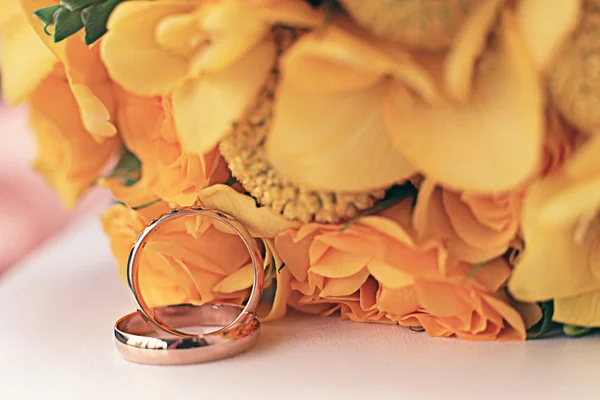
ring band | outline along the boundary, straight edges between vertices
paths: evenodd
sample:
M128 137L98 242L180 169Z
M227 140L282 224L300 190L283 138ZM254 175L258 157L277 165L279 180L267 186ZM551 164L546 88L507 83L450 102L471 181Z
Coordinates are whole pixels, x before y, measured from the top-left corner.
M227 331L249 316L255 319L255 312L259 303L262 292L264 275L262 256L257 242L241 223L232 217L219 211L209 210L199 206L192 206L173 210L152 221L138 237L133 246L127 264L127 280L134 300L140 312L151 322L164 332L182 338L205 338L208 333L198 334L192 334L181 331L162 320L148 305L142 296L139 282L140 254L148 241L152 233L159 229L160 225L169 221L188 216L200 216L213 218L232 229L241 239L249 252L254 269L253 286L248 300L242 312L228 324L216 331L210 333L215 333Z
M114 341L118 352L126 360L138 363L160 365L174 365L189 364L214 361L230 357L245 351L252 347L258 339L261 325L255 315L247 314L230 328L205 334L204 337L183 338L168 334L157 337L155 325L146 319L140 310L120 318L115 324L114 331ZM153 313L174 327L206 327L223 326L242 314L243 306L228 304L207 304L201 305L179 304L154 308Z

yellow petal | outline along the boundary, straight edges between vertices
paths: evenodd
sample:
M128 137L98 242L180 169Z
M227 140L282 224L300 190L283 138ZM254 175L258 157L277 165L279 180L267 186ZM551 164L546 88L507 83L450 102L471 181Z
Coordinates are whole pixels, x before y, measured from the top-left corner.
M90 47L85 45L82 38L77 36L69 39L65 46L64 61L65 71L72 91L78 104L80 117L86 130L99 142L116 135L117 130L110 120L116 109L116 103L113 91L113 85L100 58L99 50L97 46Z
M597 160L600 156L600 137L593 137L580 147L571 159L564 165L563 169L534 185L529 196L535 196L538 208L538 217L540 223L549 224L566 224L573 223L585 214L594 214L599 206L597 193L600 193L600 164Z
M60 61L64 60L66 41L62 41L58 43L54 43L52 35L49 35L44 32L44 24L33 14L37 10L51 6L55 6L58 2L55 0L15 0L19 2L25 15L29 21L31 26L48 49L55 54L55 55ZM50 26L48 31L52 32L52 28Z
M395 151L390 140L386 134L382 113L381 101L384 91L384 82L368 89L346 93L327 95L318 95L301 90L286 84L284 80L280 87L272 129L267 142L268 157L272 164L287 179L310 188L353 192L385 187L409 177L414 171L404 158Z
M1 36L0 45L0 69L2 73L2 91L5 99L9 106L15 106L25 100L31 93L53 70L58 60L40 39L36 32L31 27L27 18L22 13L18 4L14 0L10 1L17 9L11 17L0 29Z
M505 303L510 304L513 308L517 310L521 316L524 323L526 329L530 329L542 319L543 315L541 307L536 303L524 303L518 302L508 296L506 290L502 289L494 293L494 297L498 298Z
M461 239L474 247L485 249L491 249L496 248L500 249L500 253L504 253L511 239L515 237L518 227L518 217L516 213L510 221L510 225L506 225L501 229L491 229L482 223L484 220L479 219L474 216L468 203L461 200L458 194L447 191L443 191L442 196L443 204L454 230Z
M578 0L563 0L549 7L547 0L519 0L517 7L517 17L520 29L534 63L540 71L545 71L551 64L552 60L578 24L582 13L582 2Z
M310 272L329 278L344 278L355 274L366 266L370 258L369 256L364 256L353 254L348 252L331 250L328 252L309 268L309 274Z
M324 287L321 291L319 295L323 298L338 296L346 296L355 293L365 282L369 276L369 272L367 269L363 269L352 276L344 278L328 279Z
M187 14L176 14L164 17L157 25L156 30L156 41L162 47L176 54L187 58L193 56L198 47L202 46L203 42L207 42L209 39L205 33L198 30L198 17L197 13L189 13Z
M206 188L199 192L199 198L204 206L219 210L232 216L245 225L254 236L272 238L284 231L298 227L299 223L287 220L282 216L271 209L266 207L257 207L255 200L251 197L240 193L228 186L222 185L216 185Z
M232 274L226 277L213 288L213 291L223 293L232 293L237 291L246 289L252 287L253 283L254 275L254 269L253 264L248 264L239 269Z
M391 63L389 57L379 49L336 27L330 27L325 36L314 33L305 36L295 44L282 60L282 69L287 83L312 92L323 94L362 89L374 86L391 67Z
M105 138L113 136L117 133L116 127L110 122L111 116L107 108L104 104L91 90L88 86L81 84L71 85L71 89L78 103L82 119L82 123L88 132L93 133L95 137L101 138Z
M597 178L576 182L574 182L563 175L559 173L546 179L539 185L535 187L535 195L540 197L539 221L548 224L563 224L576 220L584 214L588 212L593 213L599 206L598 194L600 191L600 174Z
M253 15L255 11L252 2L228 1L223 1L212 4L208 4L202 8L203 16L199 22L199 27L210 35L212 43L197 55L192 62L194 71L202 71L208 73L214 73L228 68L264 39L270 28L269 24Z
M186 153L201 154L206 153L216 145L220 139L230 132L233 124L241 117L264 83L273 65L275 58L275 44L270 41L265 41L226 69L216 73L203 75L197 79L190 81L173 93L173 112L180 139Z
M132 186L127 186L119 180L115 178L105 178L97 180L97 186L109 189L115 199L116 200L124 203L131 207L136 208L143 205L152 203L156 201L158 197L150 191L150 187L146 184L145 177L142 177L142 179Z
M107 26L108 32L104 37L101 43L101 55L112 78L130 92L140 95L152 96L157 95L168 95L173 89L184 81L188 71L188 58L167 51L161 48L156 41L155 30L158 23L165 17L169 15L188 12L194 9L194 3L179 1L123 2L112 13Z
M531 62L512 15L506 12L502 29L501 52L488 54L487 65L481 67L471 101L465 105L457 106L449 105L429 106L419 101L398 85L391 85L385 114L392 140L398 151L416 168L433 179L454 189L493 192L509 189L522 182L536 172L540 162L543 134L543 98L535 67Z
M600 327L600 290L587 293L572 297L554 299L554 309L553 320L558 322L585 327Z
M291 0L287 1L271 0L263 3L263 6L255 10L257 17L270 24L283 24L287 26L301 27L308 28L315 27L323 23L323 17L321 13L302 0Z
M34 167L39 170L57 191L68 206L74 206L77 200L99 176L113 153L120 145L119 141L114 138L105 141L101 144L97 143L84 128L77 112L78 106L66 80L60 77L51 75L38 86L29 99L30 113L33 130L38 140L38 155Z
M594 136L578 149L574 157L566 164L564 169L566 174L571 177L583 178L591 176L596 176L600 175L600 164L598 160L600 156L600 136Z
M487 36L493 25L499 8L504 0L486 0L475 5L469 16L457 33L450 51L447 56L445 63L445 85L447 93L455 100L461 102L465 102L469 97L475 64L487 44Z
M361 31L351 31L355 27L343 19L335 18L323 33L314 33L303 36L282 58L282 69L286 82L304 90L321 94L344 92L372 87L387 75L392 75L405 85L409 87L428 101L435 101L439 96L434 80L426 70L408 53L388 44L375 41L372 37L368 37Z
M509 305L498 299L492 296L484 296L486 302L496 311L497 311L508 324L511 327L516 331L516 337L512 339L525 340L526 336L526 330L525 325L521 316L518 311L513 308ZM497 339L502 340L501 336ZM510 337L505 338L507 339L511 339Z
M401 270L378 259L373 259L368 264L368 269L373 276L380 283L391 289L397 289L412 285L416 282L413 277Z
M600 268L591 261L590 255L594 253L597 236L600 233L595 225L591 226L592 231L588 232L579 243L575 239L576 220L562 224L545 224L541 222L538 216L549 192L545 186L553 184L545 180L532 185L526 197L523 212L522 227L526 248L509 281L509 288L514 297L523 301L541 301L553 298L569 297L595 290L600 290L600 281L595 277L600 275Z
M383 311L390 314L395 318L400 318L410 313L417 311L420 307L416 292L413 287L408 286L396 289L391 289L382 284L378 304L378 308Z
M291 273L288 268L284 268L276 274L277 283L277 287L275 296L272 307L268 315L260 320L265 321L269 321L277 319L282 317L286 315L288 301L290 288L289 287L289 282L291 277Z

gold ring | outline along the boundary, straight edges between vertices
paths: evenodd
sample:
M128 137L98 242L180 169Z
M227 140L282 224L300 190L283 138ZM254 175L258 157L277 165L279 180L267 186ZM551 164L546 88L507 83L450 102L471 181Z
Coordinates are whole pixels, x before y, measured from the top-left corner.
M127 276L128 284L138 309L146 318L164 332L180 337L187 338L204 337L206 333L197 334L183 332L171 326L154 313L142 296L139 282L140 256L143 249L153 233L163 224L169 221L178 219L188 216L200 216L212 218L222 223L234 231L241 239L249 252L254 269L253 286L248 300L242 312L227 325L212 333L226 331L248 316L254 317L262 294L264 274L263 263L261 252L256 241L243 225L234 218L219 211L206 209L200 206L192 206L173 210L152 221L137 238L130 253L127 266Z
M255 315L247 314L227 330L221 330L190 338L184 338L168 334L157 334L154 324L147 320L140 310L120 318L115 324L114 331L114 341L118 352L126 360L138 363L160 365L179 365L214 361L236 355L249 349L256 343L260 330L260 324ZM224 304L207 304L201 305L179 304L153 308L153 314L159 317L173 327L204 327L224 326L243 313L243 307L238 305Z

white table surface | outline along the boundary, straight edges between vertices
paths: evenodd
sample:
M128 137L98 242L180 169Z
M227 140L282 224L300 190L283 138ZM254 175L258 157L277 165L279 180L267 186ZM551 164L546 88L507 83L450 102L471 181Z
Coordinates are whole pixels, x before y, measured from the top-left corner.
M136 365L120 359L113 348L112 327L115 319L132 310L132 304L125 288L119 279L98 220L93 216L74 225L41 248L0 280L0 399L239 399L506 399L537 398L544 399L599 398L597 385L600 368L600 335L574 340L562 339L542 340L523 343L473 343L450 339L436 339L399 327L343 322L338 319L296 316L263 325L263 334L256 347L237 358L201 365L166 367Z

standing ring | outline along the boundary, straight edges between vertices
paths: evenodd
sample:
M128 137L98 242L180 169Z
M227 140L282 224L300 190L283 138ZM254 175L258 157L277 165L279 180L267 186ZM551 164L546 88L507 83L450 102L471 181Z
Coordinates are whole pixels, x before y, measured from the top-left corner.
M224 333L236 327L242 321L256 317L256 312L262 293L264 274L263 264L261 252L255 239L241 223L232 217L219 211L206 209L195 205L190 207L174 209L151 222L137 238L130 253L127 265L127 277L128 285L132 293L135 304L146 319L164 332L182 338L204 338L208 335ZM253 285L248 301L242 311L230 323L219 329L206 333L187 333L180 330L166 322L147 304L142 295L139 281L140 255L153 233L163 224L169 221L182 218L188 216L196 216L209 217L222 223L234 231L241 239L249 252L254 270Z

